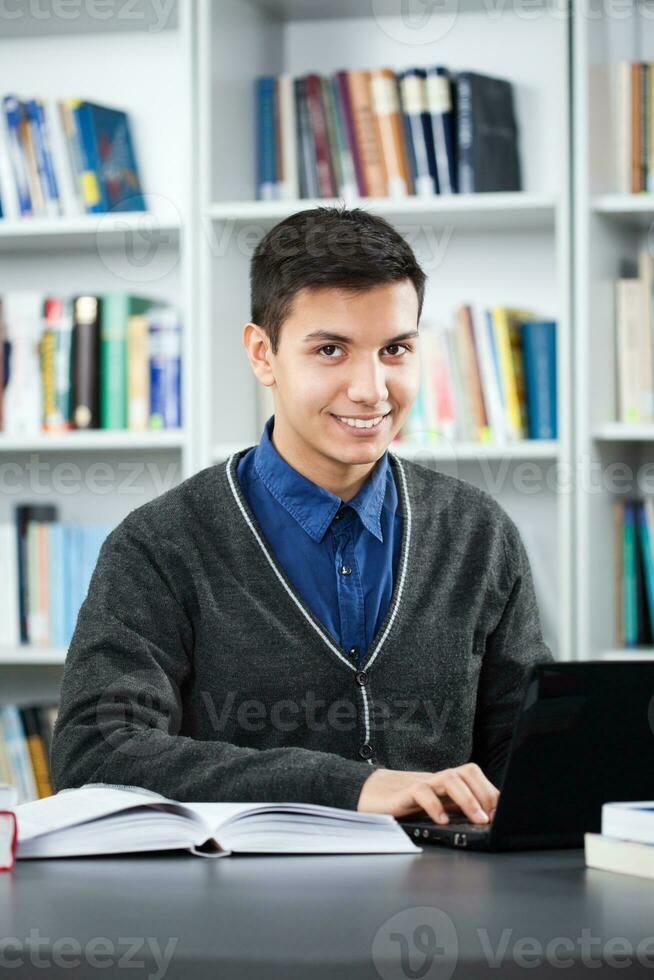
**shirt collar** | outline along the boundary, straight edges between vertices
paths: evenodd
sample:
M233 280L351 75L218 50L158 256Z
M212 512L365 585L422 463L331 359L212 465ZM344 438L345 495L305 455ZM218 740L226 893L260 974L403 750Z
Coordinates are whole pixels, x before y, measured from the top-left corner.
M261 439L254 452L254 467L259 477L272 495L315 541L321 540L342 503L341 498L310 480L285 461L277 451L271 439L274 423L274 414L265 423ZM380 517L386 489L389 466L388 453L385 452L355 496L346 503L355 510L367 530L383 543Z

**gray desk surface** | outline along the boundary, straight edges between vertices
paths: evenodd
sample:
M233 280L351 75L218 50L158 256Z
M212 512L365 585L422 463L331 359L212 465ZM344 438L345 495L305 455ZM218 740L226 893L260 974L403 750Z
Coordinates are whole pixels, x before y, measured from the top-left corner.
M377 978L399 980L499 977L618 975L627 965L629 975L654 977L654 882L585 868L582 850L485 855L427 847L418 855L228 857L213 861L180 853L18 862L13 872L0 874L0 974L47 977L147 977L153 980L247 977L267 978Z

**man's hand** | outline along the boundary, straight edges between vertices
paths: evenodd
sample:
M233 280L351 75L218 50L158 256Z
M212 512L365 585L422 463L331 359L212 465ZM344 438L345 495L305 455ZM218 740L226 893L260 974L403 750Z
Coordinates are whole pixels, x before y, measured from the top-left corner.
M472 822L485 824L493 817L499 796L499 791L486 777L478 765L474 763L468 763L457 767L433 773L384 769L375 770L363 784L357 807L357 811L386 813L396 817L404 817L423 809L434 822L445 824L449 822L448 812L462 811Z

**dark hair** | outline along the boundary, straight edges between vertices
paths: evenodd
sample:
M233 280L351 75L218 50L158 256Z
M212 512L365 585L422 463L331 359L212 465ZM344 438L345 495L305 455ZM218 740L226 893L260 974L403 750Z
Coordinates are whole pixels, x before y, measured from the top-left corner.
M250 266L251 320L263 328L270 340L273 353L277 354L281 326L290 313L294 297L303 288L332 286L358 292L383 284L409 279L413 282L418 298L418 322L422 310L426 277L408 243L387 221L360 208L318 207L314 209L297 212L275 225L257 245Z

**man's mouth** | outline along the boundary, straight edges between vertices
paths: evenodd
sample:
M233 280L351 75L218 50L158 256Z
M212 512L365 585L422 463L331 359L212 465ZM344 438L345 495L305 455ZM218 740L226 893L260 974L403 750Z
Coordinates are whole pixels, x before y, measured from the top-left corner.
M339 416L331 413L333 418L342 426L354 432L376 432L383 426L385 419L390 416L390 412L384 414L375 416Z

